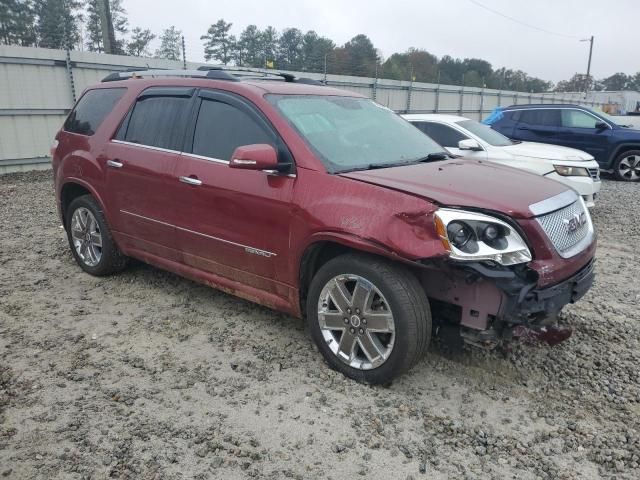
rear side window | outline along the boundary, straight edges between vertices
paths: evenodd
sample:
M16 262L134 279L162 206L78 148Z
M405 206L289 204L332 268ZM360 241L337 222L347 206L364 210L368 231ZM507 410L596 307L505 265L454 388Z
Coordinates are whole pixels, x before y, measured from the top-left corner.
M64 124L63 129L68 132L91 136L95 133L106 117L110 112L126 91L126 88L106 88L87 91L82 97L68 117Z
M549 126L551 127L560 126L560 111L557 109L535 109L533 110L525 110L520 112L519 122L524 124L531 125Z
M161 148L179 150L181 145L184 116L191 98L184 96L161 96L157 95L140 98L136 103L128 119L121 128L125 130L118 133L117 138L133 143Z
M195 128L192 153L221 160L229 160L235 149L240 146L255 144L269 144L275 146L273 137L247 113L231 105L221 102L203 99L199 112Z
M467 139L468 137L453 128L443 124L427 122L420 122L415 124L419 129L425 133L443 147L457 148L459 141Z

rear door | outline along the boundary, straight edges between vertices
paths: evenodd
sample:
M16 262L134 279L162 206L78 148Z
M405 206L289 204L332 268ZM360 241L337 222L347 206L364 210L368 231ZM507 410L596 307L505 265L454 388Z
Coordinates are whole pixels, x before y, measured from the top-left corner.
M178 260L174 225L176 218L171 194L177 187L173 174L184 137L185 125L190 104L195 88L176 88L152 87L141 93L132 109L124 120L115 137L108 144L105 152L107 167L107 194L116 214L114 229L120 237L120 241L128 247L173 260Z
M560 136L563 145L581 150L593 155L596 160L601 163L606 163L608 156L607 157L609 138L612 131L610 127L604 128L596 128L596 123L606 123L601 119L582 110L576 109L561 109L561 121L563 130Z
M524 141L528 141L544 143L562 144L559 136L561 129L560 110L553 108L541 108L539 109L534 109L512 110L518 114L513 117L517 119L517 123L510 138Z
M258 110L240 97L228 93L202 90L194 108L193 121L184 150L177 163L173 181L179 182L179 192L176 198L178 246L182 252L182 261L187 265L232 279L247 285L285 297L289 289L278 281L286 269L289 241L291 197L296 175L279 175L262 171L231 169L228 164L234 150L239 146L261 143L271 144L278 150L281 161L292 162L290 153L276 132Z

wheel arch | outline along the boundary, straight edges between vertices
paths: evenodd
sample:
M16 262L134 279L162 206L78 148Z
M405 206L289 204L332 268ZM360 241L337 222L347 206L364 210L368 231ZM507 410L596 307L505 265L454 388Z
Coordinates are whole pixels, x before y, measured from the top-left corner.
M66 220L67 210L69 206L74 199L87 194L91 195L98 203L104 213L104 209L102 200L93 187L83 180L73 178L67 180L61 185L59 197L60 205L60 212L63 224L66 229Z
M627 151L636 150L640 150L640 143L624 143L617 145L614 151L609 160L608 168L614 168L614 164L619 155Z

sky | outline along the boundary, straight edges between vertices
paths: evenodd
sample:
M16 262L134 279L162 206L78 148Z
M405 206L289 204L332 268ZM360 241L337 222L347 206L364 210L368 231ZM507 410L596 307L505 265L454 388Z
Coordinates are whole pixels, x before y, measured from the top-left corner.
M280 31L285 28L296 27L303 31L313 30L341 45L359 33L367 34L384 58L412 47L424 49L439 57L446 55L460 58L473 57L488 60L494 68L504 67L526 71L530 75L555 82L569 78L575 73L586 73L589 48L589 42L579 42L582 38L595 37L591 71L596 80L620 71L630 74L640 72L640 37L636 28L640 14L640 0L336 0L215 0L122 0L128 14L130 28L137 26L150 29L156 34L173 24L185 35L187 59L191 61L204 61L201 35L220 18L233 23L232 32L237 35L250 23L262 28L271 25ZM513 21L481 7L477 3L517 20Z

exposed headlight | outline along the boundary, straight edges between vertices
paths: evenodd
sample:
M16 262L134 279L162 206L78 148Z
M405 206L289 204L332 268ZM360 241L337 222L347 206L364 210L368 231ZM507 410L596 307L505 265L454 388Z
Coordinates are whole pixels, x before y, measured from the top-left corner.
M531 253L522 237L508 224L499 219L478 213L444 208L436 211L434 218L437 232L444 246L450 253L451 259L466 261L476 261L491 260L503 265L512 265L532 261Z
M566 166L558 165L554 165L555 170L559 175L564 176L590 176L588 169L581 167Z

